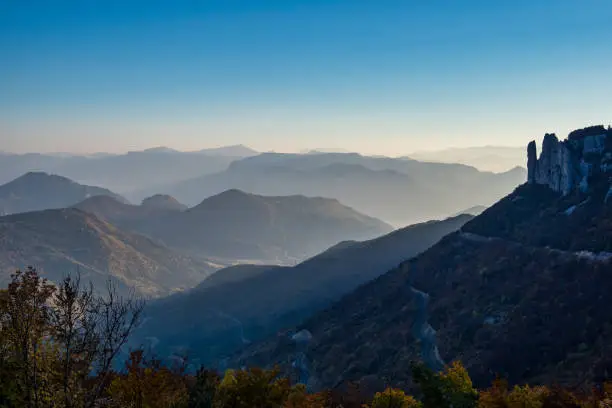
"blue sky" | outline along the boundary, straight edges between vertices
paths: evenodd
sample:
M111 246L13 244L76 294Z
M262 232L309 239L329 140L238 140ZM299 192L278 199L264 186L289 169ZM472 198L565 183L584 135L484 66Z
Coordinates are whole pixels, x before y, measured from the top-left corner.
M118 1L0 0L0 151L121 151L164 145L186 150L241 142L262 150L294 151L310 147L344 148L369 153L399 155L422 149L491 144L520 145L551 130L563 134L575 127L612 122L612 2L601 0L499 0L401 0L303 1L281 0Z

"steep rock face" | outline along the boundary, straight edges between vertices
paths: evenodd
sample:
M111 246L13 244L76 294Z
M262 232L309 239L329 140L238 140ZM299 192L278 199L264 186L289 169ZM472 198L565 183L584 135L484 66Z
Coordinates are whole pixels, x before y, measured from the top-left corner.
M612 161L612 127L607 129L602 126L593 126L571 132L566 140L560 142L555 134L545 134L542 146L542 150L538 160L536 146L534 140L528 144L528 183L546 185L555 191L566 195L578 189L585 194L589 188L589 180L602 174L612 171L612 167L609 162Z
M535 176L537 165L537 149L535 141L531 141L528 145L527 150L527 154L528 158L527 159L528 179L528 183L532 184L535 183Z

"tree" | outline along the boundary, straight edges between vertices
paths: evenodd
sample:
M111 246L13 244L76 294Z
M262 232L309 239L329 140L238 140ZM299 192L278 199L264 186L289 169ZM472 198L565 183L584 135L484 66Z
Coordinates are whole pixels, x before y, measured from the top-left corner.
M34 268L28 268L25 272L17 271L13 276L7 290L0 292L0 402L2 406L16 406L37 407L43 406L80 407L95 405L109 382L113 362L139 320L144 304L131 293L127 298L119 296L115 286L109 282L106 293L101 295L95 294L92 287L82 288L79 274L74 278L68 276L56 287L39 276Z
M0 323L0 406L5 407L15 406L19 398L18 385L14 374L18 368L14 359L12 359L12 348L9 339L8 327L4 324ZM0 315L4 323L5 309L7 302L8 290L0 290Z
M194 381L189 390L189 408L212 408L217 388L220 382L220 377L215 371L207 370L202 367L196 373Z
M329 407L331 402L329 393L325 392L321 392L313 394L308 394L305 385L301 384L298 384L291 390L283 407L284 408L325 408Z
M228 370L225 375L218 388L213 407L218 408L275 408L282 407L291 392L291 387L288 379L278 377L278 369L268 370L264 370L256 368L246 370Z
M118 292L115 284L108 280L105 295L98 296L94 304L93 312L95 323L91 327L93 331L95 349L91 350L92 354L92 368L96 373L95 384L86 399L86 405L90 407L94 406L109 383L114 361L122 348L127 342L131 334L139 322L145 305L143 300L135 296L133 291L126 297L121 296Z
M371 408L419 408L423 405L413 397L405 394L402 390L387 388L385 391L376 393L372 402Z
M108 392L114 404L118 407L151 408L171 408L186 407L189 398L183 372L174 372L161 364L158 359L145 359L142 349L130 353L130 357L126 365L126 373L118 376L111 382Z
M91 285L87 288L81 288L80 273L74 279L70 276L65 277L54 295L50 323L53 329L54 339L59 345L59 362L60 368L61 398L65 407L70 408L77 405L83 406L85 392L83 385L90 371L98 350L100 340L97 332L98 308L98 300L95 296Z
M471 380L467 371L460 362L454 362L441 373L437 373L420 363L413 363L411 367L414 380L420 388L423 398L423 407L428 408L472 408L476 406L478 399L478 393L474 388Z
M38 276L35 268L29 267L23 272L18 270L11 276L12 280L7 289L0 298L0 327L2 327L2 342L3 364L5 368L10 365L14 373L13 386L22 404L28 407L38 407L51 394L50 390L45 388L48 378L48 373L43 372L49 362L44 353L52 348L49 343L52 333L48 324L50 310L48 302L55 290L54 286Z

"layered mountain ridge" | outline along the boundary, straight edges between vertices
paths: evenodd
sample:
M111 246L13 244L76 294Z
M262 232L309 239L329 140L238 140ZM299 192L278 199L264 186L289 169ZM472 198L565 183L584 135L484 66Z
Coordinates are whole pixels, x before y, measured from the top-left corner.
M291 375L296 346L291 339L292 333L306 330L313 336L305 353L312 384L332 388L348 381L356 381L373 390L389 385L411 388L412 382L407 368L412 360L422 360L436 370L440 363L461 360L478 386L485 386L498 374L512 383L556 383L573 386L600 381L612 370L612 325L612 310L606 302L612 287L612 204L608 198L612 173L607 164L612 152L612 134L601 126L572 132L567 140L556 145L548 134L540 158L534 161L534 143L529 145L529 181L426 251L351 293L327 309L281 335L247 347L232 360L238 365L280 365ZM569 172L562 171L564 163L580 164ZM576 173L582 162L591 170ZM599 136L602 128L606 137Z
M224 171L161 187L161 191L193 206L206 197L233 188L251 193L272 196L296 195L317 196L334 198L356 210L380 219L395 226L400 227L431 219L440 219L475 205L490 205L508 193L523 181L526 173L523 168L515 168L503 173L482 172L467 165L422 162L405 158L372 157L351 153L316 153L304 155L296 154L265 153L235 161ZM148 195L151 191L143 191L140 195Z
M141 206L129 205L108 199L95 197L77 205L81 209L126 229L136 231L156 239L168 246L188 253L224 261L274 262L284 264L297 262L312 256L344 239L360 240L373 238L391 231L392 227L378 220L357 212L335 200L326 198L298 196L270 197L251 194L232 189L206 199L196 206L186 209L169 196L157 196L144 200ZM152 200L162 200L166 204L152 205Z
M148 310L149 322L142 328L141 337L156 337L158 345L156 352L162 353L182 349L206 364L217 364L219 359L244 346L245 340L252 341L262 339L283 327L295 324L332 303L361 284L367 282L406 259L425 250L445 235L459 228L473 217L469 215L461 215L447 220L433 221L404 228L378 238L363 242L345 241L293 267L243 265L221 270L205 280L194 290L152 303Z
M158 297L193 287L218 268L205 260L177 253L141 235L126 232L92 215L76 209L71 208L26 213L0 217L0 279L5 285L14 271L29 266L36 267L43 276L53 281L59 281L67 274L81 273L84 280L92 282L98 288L104 288L108 278L118 284L122 294L134 287L138 294L148 297Z
M257 154L257 152L245 146L236 145L190 152L183 152L164 147L160 147L139 151L131 151L124 154L108 154L104 153L89 155L28 153L24 154L0 154L0 183L5 183L27 172L44 172L62 175L80 183L102 186L125 195L136 189L148 189L153 191L148 196L159 192L156 186L180 181L224 170L234 160ZM138 201L145 197L135 197Z

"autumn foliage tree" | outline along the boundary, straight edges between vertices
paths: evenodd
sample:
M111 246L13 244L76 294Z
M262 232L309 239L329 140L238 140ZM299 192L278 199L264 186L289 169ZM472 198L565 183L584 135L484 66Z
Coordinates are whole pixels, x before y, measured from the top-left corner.
M397 389L387 388L385 391L376 393L372 402L371 408L419 408L423 405L413 397L405 394L405 392Z
M467 371L460 362L453 362L451 365L447 366L443 372L439 373L433 371L421 363L416 363L412 364L412 372L414 380L419 387L422 394L423 408L472 408L476 406L478 399L478 392L473 386L472 381Z
M82 287L78 273L75 278L68 276L57 286L40 277L34 268L27 268L24 272L16 271L8 288L0 293L0 378L6 378L0 389L0 401L4 407L92 407L96 405L107 385L114 361L136 325L142 311L144 304L132 295L125 297L119 295L115 285L109 282L106 293L95 294L92 287Z
M214 371L203 368L200 368L197 372L189 387L189 408L212 408L217 388L220 382L220 376Z
M269 370L257 368L227 371L222 377L216 372L202 368L192 373L185 359L176 364L166 365L159 359L148 356L141 350L132 350L123 370L116 371L113 367L137 324L143 309L143 302L132 295L121 296L111 282L101 294L82 282L79 275L68 276L56 286L41 278L33 268L15 273L9 286L0 292L0 407L17 408L254 408L601 408L612 407L612 384L606 384L588 391L578 392L558 387L519 385L512 386L498 378L489 389L476 390L465 367L456 361L440 372L432 371L420 362L410 366L417 393L413 396L400 389L389 388L372 396L355 383L326 392L311 393L301 384L293 384L276 369Z
M189 398L183 370L174 371L162 365L158 359L146 359L142 350L136 350L131 353L126 365L125 373L117 376L111 383L108 392L113 406L120 407L149 408L172 408L187 407Z
M213 406L216 408L232 407L237 408L272 408L281 407L284 401L286 401L291 391L291 387L288 378L278 378L279 370L265 370L257 368L243 370L228 370L225 375L218 388Z
M12 404L33 407L43 406L52 395L52 391L49 387L49 356L45 353L52 350L49 341L52 334L51 328L48 324L50 313L49 302L56 288L40 277L32 267L23 272L19 271L12 275L12 281L0 298L0 325L2 329L3 366L11 368L13 378L9 381L12 391L10 396L5 396Z

